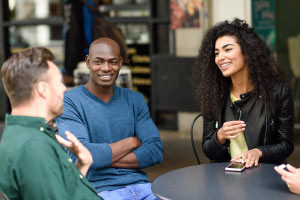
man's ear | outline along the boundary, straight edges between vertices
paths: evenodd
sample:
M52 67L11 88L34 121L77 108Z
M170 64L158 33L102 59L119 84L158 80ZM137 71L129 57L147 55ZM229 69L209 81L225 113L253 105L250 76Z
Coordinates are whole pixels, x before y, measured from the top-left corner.
M48 88L48 84L44 81L39 81L36 86L36 91L38 95L44 98L48 97L47 96L48 90L49 90Z
M90 60L88 55L86 55L85 60L87 68L90 69L89 63L90 65Z

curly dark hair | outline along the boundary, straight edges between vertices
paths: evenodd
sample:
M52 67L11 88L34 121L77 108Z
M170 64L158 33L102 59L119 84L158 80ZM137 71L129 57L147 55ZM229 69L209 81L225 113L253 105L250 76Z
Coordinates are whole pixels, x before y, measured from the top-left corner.
M224 36L233 36L236 38L236 42L240 45L242 53L245 58L245 61L249 69L249 78L254 85L256 91L266 99L268 95L268 90L272 87L272 83L285 80L285 78L279 70L278 64L276 60L265 43L262 40L245 21L236 18L232 22L224 21L215 25L215 26L208 30L202 42L194 68L195 93L197 101L204 116L211 118L216 119L218 114L225 103L230 93L231 83L231 77L224 77L215 62L215 43L218 38Z

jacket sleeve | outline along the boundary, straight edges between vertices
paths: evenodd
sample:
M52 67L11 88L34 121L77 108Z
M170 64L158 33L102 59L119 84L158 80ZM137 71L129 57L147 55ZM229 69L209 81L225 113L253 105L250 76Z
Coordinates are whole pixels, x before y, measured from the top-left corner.
M278 106L278 110L275 115L273 120L269 121L268 127L276 129L274 131L270 130L269 133L272 141L274 141L274 144L258 147L262 151L263 155L260 161L268 163L280 163L284 162L287 158L294 150L294 146L292 141L293 137L294 123L294 103L289 84L285 84L280 93Z
M66 96L64 99L64 114L59 117L56 120L59 133L61 136L65 137L65 131L67 130L74 134L80 141L82 143L86 146L91 153L93 158L93 163L90 168L104 168L110 166L112 162L112 151L110 146L106 143L92 143L89 134L88 130L84 123L77 106ZM68 154L72 157L73 161L77 159L70 151L66 150Z
M135 98L134 102L136 102L134 106L135 124L135 134L137 138L141 141L142 145L137 149L133 150L138 160L139 168L149 167L162 162L163 158L163 147L159 132L152 120L149 113L148 107L145 101L143 96L136 92L137 96L133 98Z
M216 126L215 125L216 121L208 119L209 118L204 117L203 120L203 138L202 145L203 151L208 158L213 161L220 162L226 161L230 160L230 155L228 151L228 143L226 142L224 146L219 144L217 141L216 135L219 129L214 127Z

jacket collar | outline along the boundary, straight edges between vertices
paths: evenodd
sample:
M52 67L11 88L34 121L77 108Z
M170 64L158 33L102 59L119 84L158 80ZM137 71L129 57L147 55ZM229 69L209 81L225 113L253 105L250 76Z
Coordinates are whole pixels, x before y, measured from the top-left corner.
M234 102L234 106L235 105L239 107L243 106L248 100L256 94L256 90L251 90L253 91L250 91L246 93L240 95L240 100ZM229 99L230 101L230 97L229 95Z

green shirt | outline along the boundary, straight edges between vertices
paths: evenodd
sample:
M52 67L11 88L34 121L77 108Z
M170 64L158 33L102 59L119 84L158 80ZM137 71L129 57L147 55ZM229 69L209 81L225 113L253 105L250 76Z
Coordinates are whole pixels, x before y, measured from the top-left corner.
M73 163L71 159L57 141L55 137L55 132L46 123L45 119L36 117L18 116L14 116L7 114L6 119L5 127L0 145L0 189L11 199L22 199L39 200L56 199L73 200L78 199L82 200L87 199L100 199L95 190L83 175L79 171Z

